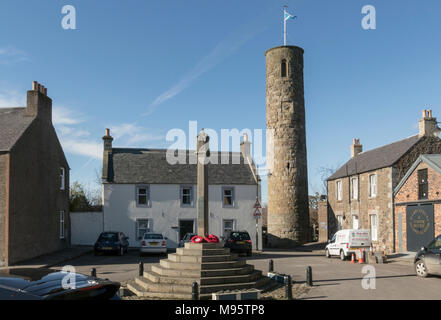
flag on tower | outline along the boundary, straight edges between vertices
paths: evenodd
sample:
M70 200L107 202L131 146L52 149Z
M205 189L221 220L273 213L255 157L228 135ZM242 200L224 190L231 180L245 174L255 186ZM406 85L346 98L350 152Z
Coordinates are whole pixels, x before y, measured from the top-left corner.
M294 16L290 14L285 10L284 13L284 21L286 21L290 19L296 19L297 17L298 16Z

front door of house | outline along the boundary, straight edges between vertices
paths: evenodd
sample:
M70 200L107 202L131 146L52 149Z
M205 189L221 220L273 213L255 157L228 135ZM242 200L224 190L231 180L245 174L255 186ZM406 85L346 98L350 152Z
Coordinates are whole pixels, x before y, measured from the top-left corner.
M406 221L407 243L407 251L419 251L421 247L426 246L433 240L434 236L434 217L433 204L422 204L418 205L411 205L407 206L406 211Z
M194 231L194 220L179 220L179 240L182 240L187 233L193 233Z

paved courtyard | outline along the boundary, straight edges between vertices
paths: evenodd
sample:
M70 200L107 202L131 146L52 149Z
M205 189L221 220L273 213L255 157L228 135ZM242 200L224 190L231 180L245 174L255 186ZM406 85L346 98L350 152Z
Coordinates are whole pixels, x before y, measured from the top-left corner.
M362 286L363 277L362 268L367 265L352 264L348 261L343 262L336 258L327 259L321 251L313 252L272 250L259 253L247 258L248 263L253 264L256 269L262 270L265 275L268 270L268 259L274 259L274 270L281 273L290 274L297 283L304 283L306 276L306 266L312 266L314 286L307 293L302 296L303 299L441 299L441 277L430 277L425 279L417 278L414 273L413 266L409 261L395 261L391 263L374 265L376 274L375 289L365 290ZM96 268L98 276L125 283L138 275L138 265L140 260L144 262L146 271L154 264L158 264L160 259L166 256L156 254L140 257L138 251L134 249L122 257L113 255L95 256L90 253L64 263L74 266L78 272L89 274L92 267ZM53 268L62 268L61 264Z

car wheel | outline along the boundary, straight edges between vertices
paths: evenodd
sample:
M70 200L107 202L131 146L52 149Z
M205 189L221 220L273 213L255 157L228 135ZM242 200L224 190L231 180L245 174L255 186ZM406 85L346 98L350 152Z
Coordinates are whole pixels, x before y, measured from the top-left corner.
M418 260L415 264L415 271L417 275L418 276L424 278L428 276L428 274L426 266L423 260Z
M341 250L340 253L340 257L341 261L342 261L346 260L346 257L343 250Z
M94 255L97 256L99 255L99 252L98 251L94 251Z
M252 251L247 251L246 254L248 256L252 256Z
M326 249L325 254L327 258L331 258L331 256L328 249Z

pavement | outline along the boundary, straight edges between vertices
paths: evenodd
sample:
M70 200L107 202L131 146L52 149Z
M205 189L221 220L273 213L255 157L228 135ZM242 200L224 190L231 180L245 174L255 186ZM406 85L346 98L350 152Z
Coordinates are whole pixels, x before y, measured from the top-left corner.
M85 255L93 253L93 246L72 246L72 247L59 251L41 256L21 262L13 266L13 268L20 267L49 268L67 262Z

